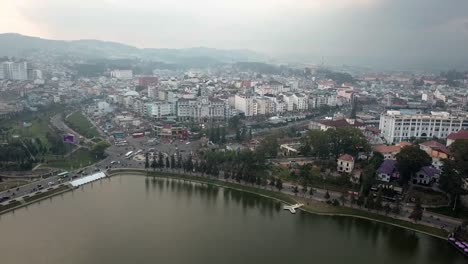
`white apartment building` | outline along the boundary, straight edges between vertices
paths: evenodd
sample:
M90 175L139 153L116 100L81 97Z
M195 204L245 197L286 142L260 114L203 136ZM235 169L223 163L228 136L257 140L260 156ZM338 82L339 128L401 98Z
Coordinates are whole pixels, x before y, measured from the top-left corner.
M133 78L133 74L132 70L115 70L111 71L111 77L123 80L128 80Z
M385 113L381 114L379 128L382 135L388 143L396 143L408 140L413 137L416 138L430 138L434 137L441 138L446 138L450 133L459 131L468 128L468 115L462 116L453 116L446 112L432 112L429 114L403 114L399 111L388 111Z
M200 121L204 119L211 119L222 120L225 118L226 110L225 104L222 100L216 99L209 99L205 97L191 100L179 100L177 103L177 115L180 120L185 120L192 119Z
M254 103L254 115L266 115L273 114L275 111L275 106L273 101L268 98L264 97L258 97L260 98L255 98Z
M235 109L239 111L240 112L244 113L244 115L248 117L254 115L254 101L253 97L245 95L235 95L234 104Z
M175 114L175 105L171 103L165 102L152 102L154 103L149 103L145 104L146 108L146 115L155 118L160 118L166 116L170 116Z
M27 62L17 62L17 63L9 61L7 61L2 63L2 65L3 77L4 79L19 80L28 80L27 67L28 69Z
M292 98L294 106L294 109L298 111L304 111L308 109L308 98L303 94L295 93L297 94L293 94Z
M325 92L327 93L311 94L309 97L308 104L310 109L319 108L325 105L327 105L331 107L335 107L337 104L337 96L336 92Z

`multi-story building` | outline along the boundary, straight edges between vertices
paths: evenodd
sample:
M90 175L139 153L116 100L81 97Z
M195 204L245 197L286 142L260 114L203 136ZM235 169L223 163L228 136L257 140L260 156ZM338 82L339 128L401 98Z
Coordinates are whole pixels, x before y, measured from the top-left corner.
M115 70L111 71L111 77L123 80L128 80L133 78L133 74L132 70Z
M152 102L154 103L149 103L145 104L146 110L146 115L155 118L160 118L162 117L174 115L176 113L175 108L175 104L167 102Z
M2 63L3 77L4 79L19 80L28 80L28 69L27 62L19 62L15 63L15 62L8 61Z
M244 113L244 115L248 117L254 115L254 102L253 97L246 95L235 95L234 104L235 109L239 111L240 112Z
M177 115L180 120L187 120L191 119L200 121L204 119L219 120L224 120L226 112L225 108L225 104L222 100L216 99L210 99L206 97L202 97L195 99L186 99L178 100L177 105Z
M388 111L385 113L381 114L379 127L381 134L388 143L395 143L407 140L411 138L431 138L435 137L440 138L445 138L450 134L468 128L468 115L459 115L457 116L451 115L447 112L432 112L429 114L403 114L399 111Z
M326 105L331 107L335 107L337 104L337 96L336 92L326 91L328 92L322 92L315 94L311 94L309 97L308 104L310 109L319 108Z
M138 78L138 82L139 86L147 87L150 86L154 86L158 85L159 81L159 78L154 76L143 76Z
M304 94L296 93L292 95L292 99L294 106L294 110L300 111L304 111L308 109L308 102L307 98Z
M260 98L255 98L254 103L254 115L266 115L273 114L275 110L274 102L268 98L266 97L258 97Z

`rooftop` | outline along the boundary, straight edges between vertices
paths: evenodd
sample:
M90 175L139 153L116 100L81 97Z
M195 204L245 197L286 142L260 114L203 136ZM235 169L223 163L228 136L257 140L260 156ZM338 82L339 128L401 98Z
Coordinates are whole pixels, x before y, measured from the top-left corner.
M339 160L346 161L352 161L350 162L354 161L354 157L348 154L345 154L341 156L337 159Z

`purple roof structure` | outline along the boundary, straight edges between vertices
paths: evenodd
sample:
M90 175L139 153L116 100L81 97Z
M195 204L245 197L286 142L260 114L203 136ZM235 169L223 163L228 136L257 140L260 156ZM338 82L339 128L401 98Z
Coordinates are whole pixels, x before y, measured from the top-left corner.
M377 170L377 173L381 173L391 175L396 171L396 160L384 160L383 162Z
M436 175L440 174L440 171L434 167L430 166L424 166L426 167L422 167L420 171L421 172L430 177L434 177Z

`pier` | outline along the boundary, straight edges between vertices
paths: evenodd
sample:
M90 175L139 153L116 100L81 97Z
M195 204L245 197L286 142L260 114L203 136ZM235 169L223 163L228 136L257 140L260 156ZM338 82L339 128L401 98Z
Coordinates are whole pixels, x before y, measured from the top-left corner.
M305 204L295 204L293 205L287 205L283 206L284 211L285 210L288 210L293 214L297 213L296 212L296 208L297 209L303 206Z

